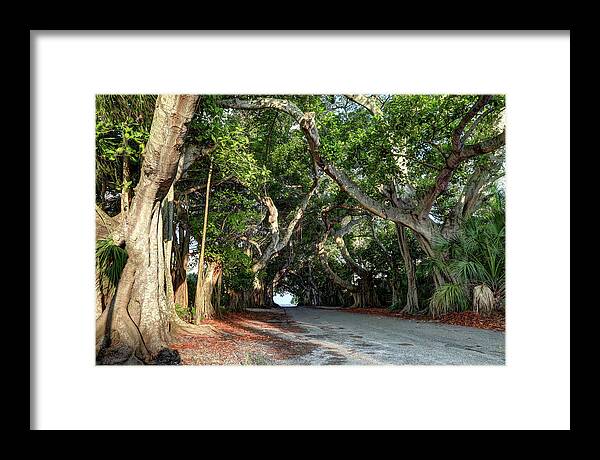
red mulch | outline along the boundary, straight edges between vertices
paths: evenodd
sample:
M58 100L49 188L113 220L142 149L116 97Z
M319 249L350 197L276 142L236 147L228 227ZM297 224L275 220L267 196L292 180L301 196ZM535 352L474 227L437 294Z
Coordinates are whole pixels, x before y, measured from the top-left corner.
M279 361L308 353L316 347L309 344L294 342L276 336L272 333L279 331L284 332L301 332L302 328L292 323L284 312L271 313L267 312L241 312L225 314L221 319L208 320L203 323L212 325L219 333L215 336L178 335L170 346L179 351L183 364L193 365L216 364L232 364L236 365L251 364L275 364Z
M393 317L421 321L436 322L485 329L501 331L505 331L505 315L501 312L493 312L488 317L472 311L448 313L434 318L430 315L412 315L404 313L391 311L385 308L342 308L339 310L355 313Z

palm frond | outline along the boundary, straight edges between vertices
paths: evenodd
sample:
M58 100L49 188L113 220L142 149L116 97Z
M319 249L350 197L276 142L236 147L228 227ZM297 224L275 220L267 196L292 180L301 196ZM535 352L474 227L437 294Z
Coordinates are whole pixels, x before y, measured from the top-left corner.
M468 307L468 299L464 287L457 284L449 283L441 286L436 289L429 302L430 310L434 317L453 311L465 311Z
M490 288L490 287L485 284L474 286L473 291L473 305L474 311L484 314L489 314L494 309L495 303L495 299L494 294Z
M465 283L473 281L480 280L485 277L485 269L480 263L476 261L464 260L454 260L450 262L450 270L454 277L460 280Z
M96 242L96 268L98 275L99 282L108 284L109 289L116 289L122 273L128 258L127 251L116 244L111 238L106 239L101 239Z

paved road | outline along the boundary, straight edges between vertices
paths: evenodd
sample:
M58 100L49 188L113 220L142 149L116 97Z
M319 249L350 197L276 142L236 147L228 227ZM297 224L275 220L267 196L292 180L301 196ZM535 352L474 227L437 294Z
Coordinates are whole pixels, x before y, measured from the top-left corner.
M419 365L503 365L505 361L505 334L501 332L428 322L421 322L396 318L352 313L335 310L296 307L286 309L287 315L305 329L305 333L293 333L293 340L308 341L318 345L316 349L307 355L295 358L285 364L340 364L355 365L370 364Z

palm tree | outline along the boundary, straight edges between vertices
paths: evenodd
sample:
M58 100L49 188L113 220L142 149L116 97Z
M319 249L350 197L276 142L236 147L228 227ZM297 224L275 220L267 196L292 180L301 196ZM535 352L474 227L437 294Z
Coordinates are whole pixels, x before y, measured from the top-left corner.
M503 195L497 192L491 198L481 212L465 221L459 233L452 239L438 244L439 253L447 255L445 259L430 260L433 269L446 270L456 282L443 285L436 289L430 301L430 309L434 315L454 310L463 311L471 305L474 311L487 314L496 309L504 309L505 293L505 205Z

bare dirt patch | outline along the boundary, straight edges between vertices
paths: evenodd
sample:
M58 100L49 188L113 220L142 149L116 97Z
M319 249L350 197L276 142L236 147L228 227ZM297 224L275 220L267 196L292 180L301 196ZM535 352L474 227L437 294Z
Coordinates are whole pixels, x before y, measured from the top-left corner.
M278 332L304 332L304 329L300 327L287 316L285 312L257 312L248 311L244 312L227 313L220 319L204 321L211 326L218 332L217 337L204 337L188 335L177 336L171 346L179 352L183 365L209 365L213 364L242 365L259 365L276 364L284 360L310 353L317 345L292 341L277 335Z

